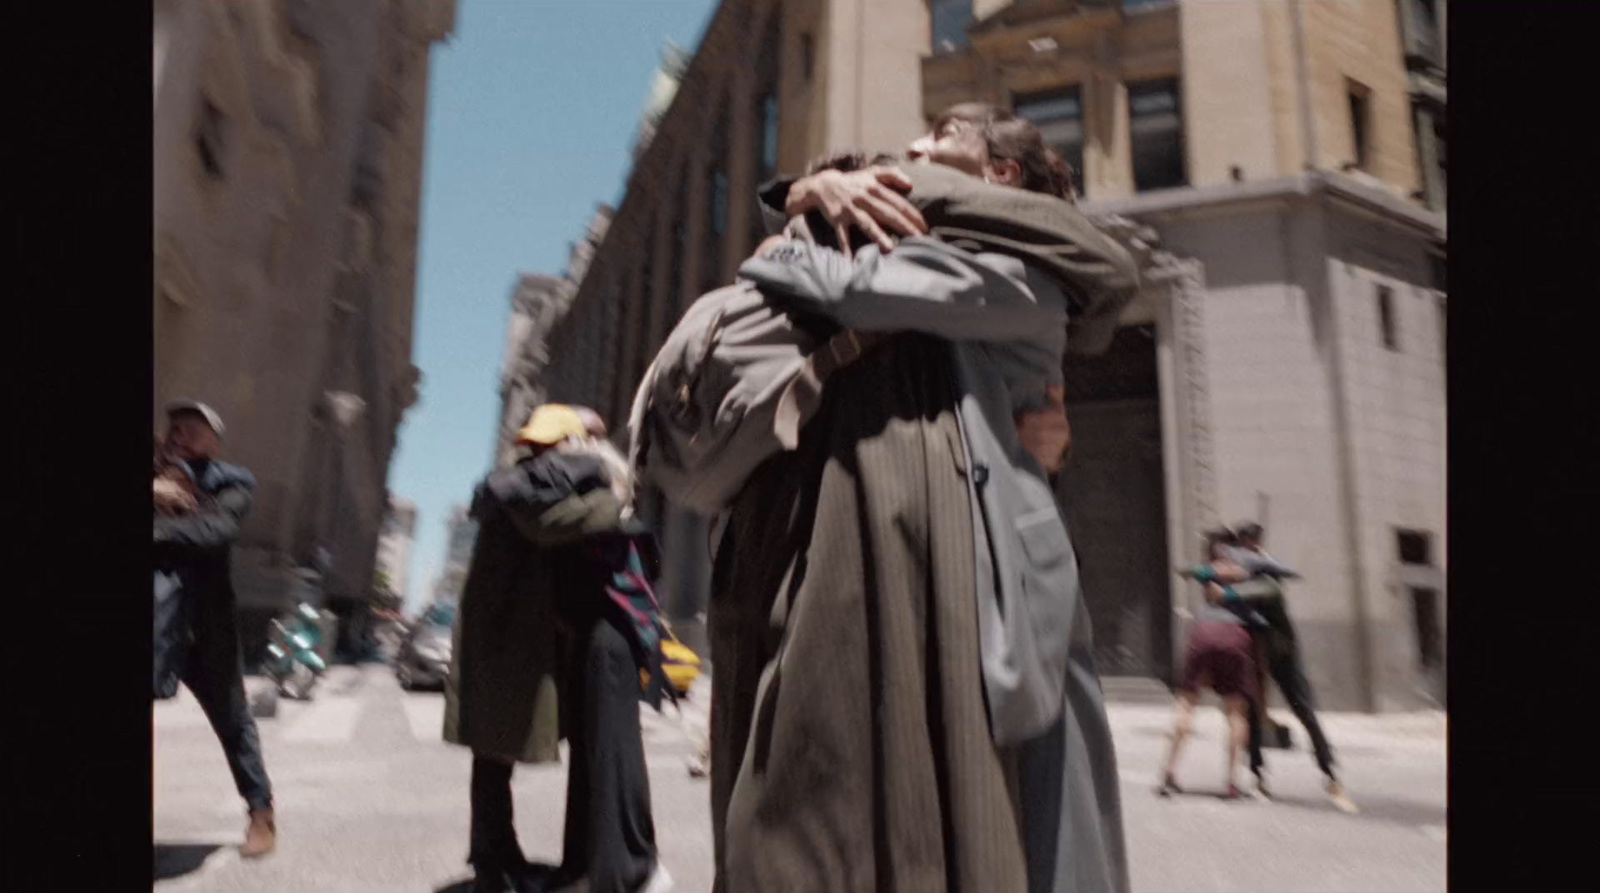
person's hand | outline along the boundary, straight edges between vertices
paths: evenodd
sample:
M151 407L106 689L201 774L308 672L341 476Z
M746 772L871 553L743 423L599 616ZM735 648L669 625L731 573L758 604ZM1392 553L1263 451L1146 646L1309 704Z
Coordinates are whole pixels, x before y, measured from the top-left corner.
M848 233L852 226L862 231L885 251L893 249L896 239L889 231L904 236L925 234L929 229L920 212L903 194L911 190L912 184L902 171L893 166L876 166L850 173L828 170L800 179L791 185L785 205L785 216L792 218L810 211L818 211L833 226L841 248L846 254L850 254Z
M1018 414L1015 420L1019 437L1025 450L1049 473L1054 474L1060 470L1070 452L1071 442L1071 432L1064 405L1064 387L1052 384L1048 389L1049 404L1044 408Z
M184 513L192 511L198 506L194 498L180 483L167 479L156 479L153 483L152 497L156 508L167 513Z
M786 241L788 237L782 234L769 236L758 245L752 256L761 256L770 249Z
M1213 605L1220 604L1224 599L1225 593L1221 585L1213 582L1205 585L1204 590L1204 596L1207 602Z

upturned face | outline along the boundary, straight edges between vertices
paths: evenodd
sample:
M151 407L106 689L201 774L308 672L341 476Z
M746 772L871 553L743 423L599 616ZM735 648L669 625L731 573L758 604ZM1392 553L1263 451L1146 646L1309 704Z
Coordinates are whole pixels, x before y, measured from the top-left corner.
M213 459L220 450L220 439L204 418L197 413L181 412L173 415L169 422L166 440L167 451L181 460Z
M971 122L952 118L941 122L936 129L913 141L907 148L908 158L913 161L945 165L976 177L983 177L990 161L986 143L978 126Z

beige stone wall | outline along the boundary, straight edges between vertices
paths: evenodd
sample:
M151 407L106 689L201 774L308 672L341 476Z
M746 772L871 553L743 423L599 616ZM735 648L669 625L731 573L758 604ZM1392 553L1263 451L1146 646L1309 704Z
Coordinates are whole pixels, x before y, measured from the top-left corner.
M1315 279L1321 269L1316 233L1307 229L1304 210L1270 205L1229 215L1161 223L1163 244L1181 255L1200 259L1205 266L1203 353L1205 357L1213 454L1217 523L1259 518L1264 503L1270 551L1306 577L1292 591L1294 618L1307 631L1308 674L1324 703L1350 705L1356 701L1361 682L1348 659L1354 648L1349 567L1338 545L1343 522L1337 465L1337 441L1323 330L1314 323L1322 296Z
M1237 166L1245 179L1265 179L1283 173L1278 160L1267 49L1261 8L1279 0L1232 0L1226 3L1186 2L1180 5L1183 55L1182 90L1186 127L1185 135L1190 185L1202 186L1230 181L1230 169Z
M1441 343L1440 294L1426 287L1431 235L1398 220L1357 213L1341 199L1285 195L1282 199L1159 215L1163 247L1204 263L1204 353L1218 521L1261 520L1267 525L1269 551L1305 576L1289 590L1307 670L1321 703L1332 709L1413 709L1427 704L1418 672L1410 603L1402 582L1414 576L1397 568L1396 527L1432 532L1435 566L1447 567L1444 367ZM1401 349L1390 352L1381 342L1374 285L1393 287Z
M160 426L163 402L181 394L212 402L228 422L227 454L257 475L256 503L240 539L236 579L245 606L276 603L287 591L284 573L337 506L341 523L332 530L341 587L357 592L368 586L385 499L384 483L401 415L415 399L416 371L410 362L415 254L429 44L449 30L454 0L356 0L339 10L273 0L225 4L187 0L164 0L156 12L153 64L154 387L153 425ZM322 395L328 389L350 390L364 399L368 411L336 445L319 416ZM198 138L206 120L213 169L208 171Z
M925 0L828 0L828 69L826 79L829 103L823 142L827 150L858 149L869 152L898 150L923 133L921 59L929 49L929 18Z
M1446 596L1442 571L1447 567L1447 520L1446 395L1440 294L1428 286L1428 243L1374 226L1367 220L1339 215L1332 218L1327 272L1338 313L1339 339L1345 373L1344 391L1357 515L1360 519L1360 569L1371 629L1376 705L1379 709L1409 709L1421 703L1412 607L1405 581L1414 580L1437 587L1441 600ZM1398 528L1431 533L1434 572L1417 575L1400 567L1396 539ZM1377 294L1379 285L1390 288L1398 346L1389 350L1382 341Z
M1300 0L1309 86L1313 111L1317 166L1336 171L1355 158L1347 95L1347 82L1352 80L1371 90L1371 162L1366 172L1408 196L1419 183L1397 12L1393 0L1331 0L1317 3ZM1274 55L1281 57L1285 47L1293 48L1293 19L1286 4L1265 4L1275 8L1265 18L1268 38L1280 44ZM1295 121L1279 123L1279 132L1300 127ZM1284 79L1281 88L1294 86L1293 79ZM1280 98L1274 105L1288 104Z

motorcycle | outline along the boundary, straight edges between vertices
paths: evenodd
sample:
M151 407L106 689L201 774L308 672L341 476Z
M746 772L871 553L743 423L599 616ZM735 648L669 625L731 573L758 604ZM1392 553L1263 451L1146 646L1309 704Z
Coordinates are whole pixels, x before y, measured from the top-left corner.
M286 618L272 620L264 672L274 683L280 695L299 700L310 700L312 690L319 679L326 673L327 664L317 652L322 636L320 615L316 609L301 602Z

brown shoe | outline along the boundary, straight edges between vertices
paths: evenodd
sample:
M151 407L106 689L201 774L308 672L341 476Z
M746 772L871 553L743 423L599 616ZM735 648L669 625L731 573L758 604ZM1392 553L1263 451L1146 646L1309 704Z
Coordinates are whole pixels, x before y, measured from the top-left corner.
M241 846L239 852L242 858L258 858L275 850L276 830L273 809L250 810L250 821L245 842Z

